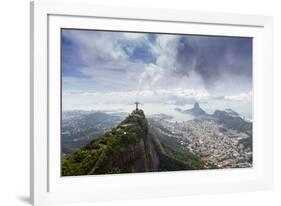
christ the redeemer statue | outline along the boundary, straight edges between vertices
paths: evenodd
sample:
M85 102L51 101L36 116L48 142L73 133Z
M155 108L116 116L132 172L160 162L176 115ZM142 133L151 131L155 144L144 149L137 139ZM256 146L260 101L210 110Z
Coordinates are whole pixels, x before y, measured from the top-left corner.
M138 111L138 106L140 103L139 102L135 102L136 106L136 111Z

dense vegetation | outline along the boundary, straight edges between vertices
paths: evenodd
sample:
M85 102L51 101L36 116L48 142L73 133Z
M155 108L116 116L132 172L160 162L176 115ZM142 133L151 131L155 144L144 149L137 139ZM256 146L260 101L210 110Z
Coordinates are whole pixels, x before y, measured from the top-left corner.
M209 168L211 167L197 157L186 149L182 148L180 144L173 138L158 134L148 123L143 111L141 110L135 110L124 120L116 127L105 133L82 148L65 157L62 161L62 176L83 175L117 173L140 172L163 171L185 170Z

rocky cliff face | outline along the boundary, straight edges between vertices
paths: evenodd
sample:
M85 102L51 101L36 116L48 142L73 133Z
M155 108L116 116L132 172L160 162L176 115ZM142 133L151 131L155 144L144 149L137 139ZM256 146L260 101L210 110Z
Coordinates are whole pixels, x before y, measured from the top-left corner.
M148 123L142 110L135 110L123 121L118 126L103 134L98 139L94 140L84 147L67 156L66 158L62 160L62 176L83 175L119 173L141 172L164 171L194 169L201 169L205 168L205 164L192 154L187 151L183 150L179 147L177 151L168 144L164 137L159 136ZM177 144L176 140L170 140L173 146Z

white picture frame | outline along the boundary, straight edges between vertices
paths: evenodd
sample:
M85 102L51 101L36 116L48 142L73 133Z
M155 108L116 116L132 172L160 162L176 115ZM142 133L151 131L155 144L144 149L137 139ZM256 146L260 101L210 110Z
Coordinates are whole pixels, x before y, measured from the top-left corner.
M176 196L195 194L204 194L228 192L238 192L264 190L271 189L273 184L273 105L273 88L272 81L273 77L272 54L272 17L264 16L216 13L166 10L160 9L148 9L103 6L99 5L36 1L31 3L31 127L30 156L31 164L30 173L31 177L30 188L31 202L36 205L55 203L89 202L94 201ZM60 178L60 154L58 138L59 132L58 128L60 111L60 74L56 72L60 64L60 43L59 30L66 27L73 28L95 28L111 30L171 32L171 28L175 32L203 34L242 36L252 36L255 40L253 49L254 55L253 69L254 95L253 107L254 113L254 158L255 163L253 168L247 169L213 170L199 171L189 171L141 174L132 174L91 176Z

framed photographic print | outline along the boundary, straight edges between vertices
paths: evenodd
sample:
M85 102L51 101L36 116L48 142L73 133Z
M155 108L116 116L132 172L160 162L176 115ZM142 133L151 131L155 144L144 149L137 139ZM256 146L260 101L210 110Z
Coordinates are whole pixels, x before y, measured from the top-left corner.
M31 2L31 170L31 197L33 204L63 203L172 196L226 192L238 192L271 189L272 183L272 17L262 16L132 8L127 8L67 3Z

